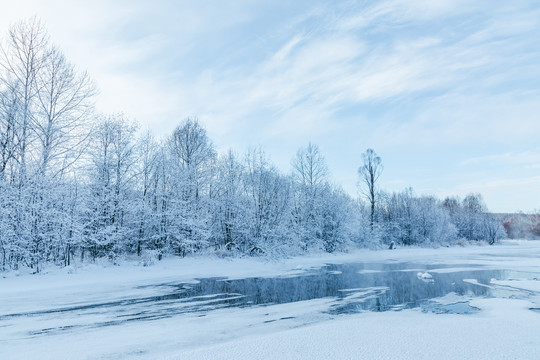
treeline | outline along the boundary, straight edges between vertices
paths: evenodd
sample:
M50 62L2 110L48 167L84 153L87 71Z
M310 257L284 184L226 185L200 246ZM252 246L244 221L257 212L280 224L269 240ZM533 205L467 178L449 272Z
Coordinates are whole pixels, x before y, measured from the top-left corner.
M150 133L140 135L137 126L121 114L101 115L94 110L92 100L96 92L87 74L78 70L51 44L39 20L31 19L12 26L0 49L0 269L5 270L28 266L38 273L46 262L68 267L74 261L93 260L106 257L112 260L127 254L152 256L158 259L167 254L182 255L204 252L237 255L282 256L310 251L342 251L357 246L379 247L394 244L430 246L468 240L480 240L492 243L502 236L502 226L487 211L480 196L472 194L463 199L449 198L443 201L427 196L416 196L411 190L390 194L379 191L378 179L382 172L382 161L371 148L361 155L359 172L363 197L356 200L328 181L327 165L317 146L312 143L300 149L293 160L290 174L280 173L261 149L253 149L240 156L231 151L218 155L202 124L196 118L187 118L165 139L155 140Z
M540 239L540 212L533 214L515 213L517 214L497 214L497 218L501 220L509 238L514 239L532 239L536 240Z

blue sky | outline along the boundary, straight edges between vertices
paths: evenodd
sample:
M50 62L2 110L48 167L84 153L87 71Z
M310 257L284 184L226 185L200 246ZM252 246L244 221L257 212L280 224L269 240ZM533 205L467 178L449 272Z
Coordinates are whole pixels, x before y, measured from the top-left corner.
M219 150L231 148L239 153L260 145L279 168L286 172L297 149L311 141L318 144L328 163L333 181L355 196L360 154L370 146L382 157L385 168L380 187L392 191L412 186L417 193L441 196L481 191L490 210L500 212L540 210L540 3L533 1L390 0L384 1L64 1L1 0L0 24L4 34L11 22L34 15L43 18L53 40L79 68L87 69L100 88L96 107L105 112L122 111L158 136L167 135L185 116L199 116Z

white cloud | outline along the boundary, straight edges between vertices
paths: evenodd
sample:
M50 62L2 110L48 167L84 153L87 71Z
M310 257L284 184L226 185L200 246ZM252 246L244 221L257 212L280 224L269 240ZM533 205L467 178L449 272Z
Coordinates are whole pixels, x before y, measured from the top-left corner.
M471 7L470 2L455 0L441 0L437 1L425 0L388 0L384 1L378 1L356 13L345 17L335 25L340 29L347 30L371 28L378 28L403 24L409 22L415 22L429 20L440 17L445 17L466 11Z
M538 37L540 26L540 7L525 3L500 3L453 0L393 0L374 2L306 3L198 2L95 1L91 2L21 0L3 3L0 22L5 24L36 13L46 21L53 39L78 66L88 70L101 88L97 106L104 111L123 111L160 135L168 134L183 117L196 115L204 122L220 147L234 147L242 152L248 145L261 145L285 168L298 147L310 140L318 143L325 150L336 180L341 179L345 188L354 190L359 153L369 146L393 156L391 177L424 189L456 189L461 180L469 175L465 166L484 164L484 181L503 178L496 161L522 162L522 168L515 178L529 178L536 165L537 141L540 134L540 93L537 86L540 76ZM427 174L442 152L450 165L462 162L460 167L437 168L438 175L420 177L411 170L410 154L416 151L417 168L423 166ZM489 199L496 202L498 191L507 198L512 185L500 185ZM500 154L492 158L472 157L484 153ZM482 184L473 184L473 188L481 189Z
M497 154L485 156L469 158L459 163L459 165L473 165L485 163L496 164L503 164L512 163L527 164L540 165L540 152L530 151L527 151L519 153L513 153L509 152L501 154Z

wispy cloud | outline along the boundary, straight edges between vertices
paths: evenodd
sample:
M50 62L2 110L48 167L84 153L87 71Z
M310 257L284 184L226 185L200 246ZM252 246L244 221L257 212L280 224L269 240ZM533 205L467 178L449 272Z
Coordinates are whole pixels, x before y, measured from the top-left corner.
M196 115L204 121L218 146L241 151L251 145L262 145L285 171L295 150L309 140L318 143L329 161L334 179L342 181L345 188L353 193L360 153L370 146L380 152L387 166L385 176L422 189L455 190L470 178L472 169L482 166L482 182L504 179L507 175L497 161L518 162L523 166L512 168L517 178L532 178L537 165L540 103L540 46L540 5L524 1L506 2L451 0L392 0L372 2L325 1L271 2L238 1L233 3L210 1L188 2L99 1L89 2L21 0L7 3L0 15L0 23L7 24L19 18L36 13L47 21L52 37L76 64L89 71L102 89L97 106L104 111L123 111L160 135L168 134L184 116ZM538 207L532 198L523 207ZM510 185L497 191L510 192ZM496 205L497 195L489 198Z
M513 153L509 152L501 154L497 154L485 156L469 158L459 163L459 165L474 165L483 163L498 164L514 163L525 164L540 164L540 152L527 151L519 153Z

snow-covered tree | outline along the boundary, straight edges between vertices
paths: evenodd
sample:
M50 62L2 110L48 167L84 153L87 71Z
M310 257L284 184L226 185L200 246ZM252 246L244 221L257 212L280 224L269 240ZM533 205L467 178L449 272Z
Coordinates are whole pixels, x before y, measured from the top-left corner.
M210 213L208 203L210 194L213 165L215 161L216 153L205 129L196 118L187 118L175 129L170 140L171 171L173 175L172 187L174 194L169 200L171 212L171 224L174 228L174 232L170 234L170 242L176 252L183 255L187 253L194 252L208 245L208 241L210 237L209 229Z
M220 249L224 248L228 251L235 250L240 250L241 246L247 242L248 230L248 199L244 192L245 169L243 165L237 160L237 156L230 150L226 153L219 157L213 186L212 197L213 228L212 235L213 242L216 249Z
M354 199L338 187L329 183L327 164L318 147L311 143L299 149L292 161L292 172L286 176L274 166L261 149L249 151L241 160L232 151L218 155L206 130L196 118L185 118L167 138L156 139L149 133L138 135L138 126L122 115L97 116L92 101L95 90L87 74L70 63L61 50L50 45L47 33L37 17L13 25L0 45L0 271L26 266L39 273L46 264L69 266L74 262L107 257L113 260L122 255L153 253L160 259L165 255L185 255L198 252L215 251L221 254L281 256L308 251L342 251L353 245L376 247L391 243L428 246L453 242L460 238L494 243L503 236L501 221L489 213L480 195L472 193L463 199L447 198L442 202L431 196L416 196L412 189L392 194L381 193L378 181L383 169L380 157L370 148L362 156L362 165L358 170L362 199ZM538 234L537 221L527 216L526 230Z
M49 51L48 36L43 25L40 20L35 17L28 20L21 21L10 27L7 37L0 48L0 68L2 72L0 79L3 90L8 92L10 98L16 102L17 112L14 132L17 148L15 159L17 166L16 175L21 186L25 184L28 158L31 154L32 146L35 139L32 132L35 116L36 98L39 88L36 81L42 74Z
M248 198L248 215L249 233L241 247L243 251L249 254L277 253L287 242L288 231L286 226L289 214L290 182L287 178L279 174L276 168L270 164L262 150L258 149L248 152L245 162L246 172L244 176L244 190Z
M48 50L40 71L37 75L36 82L37 89L35 113L33 117L32 128L37 142L36 146L37 168L40 173L56 176L79 159L86 147L89 136L89 118L93 109L91 100L96 92L86 72L79 73L72 64L70 64L59 49L53 47Z
M90 148L91 163L89 170L91 196L87 207L88 211L88 223L86 227L86 247L94 258L98 256L108 255L112 257L117 253L121 252L125 240L133 235L133 228L127 226L127 215L131 209L130 195L134 184L136 153L135 131L137 127L126 119L123 115L118 114L103 117L94 130Z
M375 211L377 199L377 182L383 170L382 159L377 155L373 149L367 149L365 153L362 154L362 164L358 170L358 172L360 179L360 187L362 195L370 202L370 225L372 230L374 229L375 217Z
M328 204L325 203L329 187L327 183L328 169L325 159L321 154L317 145L310 143L304 148L300 148L292 162L292 166L293 170L292 177L294 181L292 210L296 233L303 249L314 248L331 248L324 245L323 240L324 213Z

